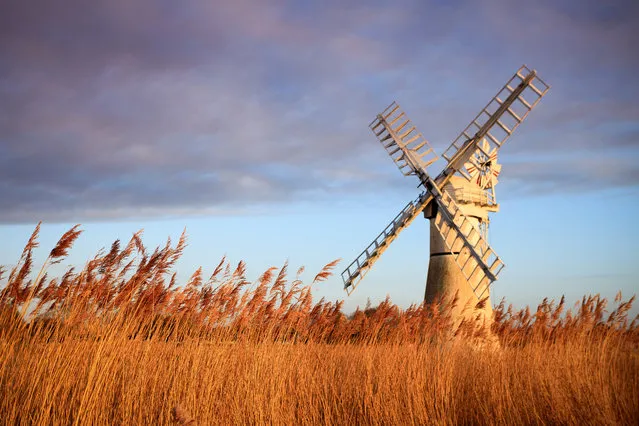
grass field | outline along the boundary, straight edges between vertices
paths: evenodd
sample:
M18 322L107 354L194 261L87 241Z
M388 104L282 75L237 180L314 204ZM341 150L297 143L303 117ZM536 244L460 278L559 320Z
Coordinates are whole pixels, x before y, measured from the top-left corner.
M625 301L619 296L611 308L600 296L585 297L577 307L568 310L563 302L545 301L535 309L515 311L501 303L495 310L495 321L487 327L471 320L455 325L448 314L450 306L415 305L403 311L389 301L346 316L338 303L312 300L311 287L288 275L287 267L268 269L254 282L247 281L243 262L232 267L224 258L207 280L198 269L184 286L176 286L172 268L184 249L186 237L149 252L136 234L125 246L116 241L109 251L94 256L80 272L71 270L56 279L47 277L47 265L63 259L80 233L76 227L64 234L41 269L32 266L32 253L37 247L37 228L16 265L0 283L0 423L5 424L554 424L639 424L639 322L627 317L634 298ZM314 282L326 280L337 262L331 262L315 276Z

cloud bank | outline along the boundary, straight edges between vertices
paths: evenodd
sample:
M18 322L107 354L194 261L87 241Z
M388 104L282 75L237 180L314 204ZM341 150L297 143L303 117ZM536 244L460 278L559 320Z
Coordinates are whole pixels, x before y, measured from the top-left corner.
M639 88L636 82L639 9L635 2L545 1L515 5L507 1L469 2L319 2L315 6L301 2L244 0L235 2L186 1L177 3L149 1L43 1L29 2L8 1L0 7L0 222L60 221L239 212L253 206L308 201L320 203L392 191L400 178L366 126L376 114L396 98L440 153L522 62L536 68L553 89L504 149L503 162L514 166L513 179L539 180L556 189L579 179L577 190L639 184Z

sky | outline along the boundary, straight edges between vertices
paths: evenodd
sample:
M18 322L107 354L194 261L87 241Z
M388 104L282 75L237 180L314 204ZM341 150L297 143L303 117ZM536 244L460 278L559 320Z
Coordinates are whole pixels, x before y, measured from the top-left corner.
M37 0L30 2L7 0L0 7L0 264L13 265L38 221L43 221L40 255L41 261L63 232L78 222L85 230L66 263L81 265L99 249L144 228L144 242L154 247L186 230L190 243L178 268L185 281L199 265L211 272L224 254L231 262L246 261L252 279L271 266L305 266L307 282L327 262L342 257L336 276L316 286L316 297L345 300L345 311L389 296L402 307L422 300L428 261L428 222L417 219L390 247L350 298L344 293L339 273L367 246L407 202L419 195L416 178L402 176L368 127L371 120L395 99L440 154L523 63L534 69L552 88L499 152L503 167L496 193L502 210L491 218L490 243L507 265L492 289L494 304L502 298L518 306L538 304L544 297L576 299L591 292L611 297L621 289L625 295L639 293L636 216L639 209L639 4L635 1L556 0L522 1L279 1Z

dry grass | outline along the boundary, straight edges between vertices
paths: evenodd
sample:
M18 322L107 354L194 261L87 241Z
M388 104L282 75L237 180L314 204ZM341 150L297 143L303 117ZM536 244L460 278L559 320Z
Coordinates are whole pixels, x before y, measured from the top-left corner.
M32 253L37 247L37 228L15 267L0 287L0 421L4 424L399 424L639 424L639 326L627 317L633 300L615 300L616 306L607 312L605 298L586 296L576 310L566 310L563 302L544 301L535 312L498 306L491 330L468 321L453 329L447 306L417 305L403 311L389 301L347 317L341 311L341 303L313 301L310 287L296 278L288 282L286 266L268 269L254 284L246 280L243 262L233 267L223 258L207 280L200 267L182 288L176 285L172 267L186 246L186 237L147 253L138 232L123 249L117 240L108 252L97 254L81 272L69 271L59 278L47 279L46 264L62 260L80 233L76 227L65 234L32 280ZM331 262L314 277L317 282L326 279L337 262ZM485 343L499 338L499 345Z

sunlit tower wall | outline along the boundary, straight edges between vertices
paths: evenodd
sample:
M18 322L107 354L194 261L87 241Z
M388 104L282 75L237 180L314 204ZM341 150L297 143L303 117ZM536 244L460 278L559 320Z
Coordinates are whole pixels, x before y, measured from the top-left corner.
M483 308L476 310L475 308L480 299L469 284L467 279L456 262L453 253L458 253L464 245L460 242L453 246L452 250L448 249L441 234L435 225L436 205L432 204L424 210L424 216L430 220L430 254L425 295L425 299L427 303L439 302L450 303L457 293L458 299L456 305L452 311L452 317L457 319L476 317L479 313L488 324L492 319L492 307L488 288L480 298L486 300ZM498 211L499 207L488 193L473 182L470 182L461 176L453 176L443 189L455 200L462 212L469 219L462 226L468 227L473 226L480 230L485 242L487 241L488 213ZM475 237L471 244L476 244L480 237ZM468 236L469 230L465 228L461 231Z

